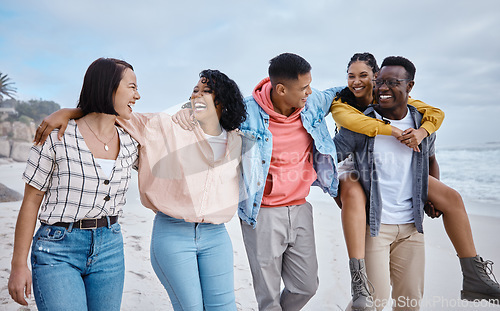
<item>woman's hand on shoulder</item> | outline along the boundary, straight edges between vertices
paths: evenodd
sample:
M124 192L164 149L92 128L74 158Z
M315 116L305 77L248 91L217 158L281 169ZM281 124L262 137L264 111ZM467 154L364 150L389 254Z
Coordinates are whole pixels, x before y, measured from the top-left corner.
M68 110L70 109L61 109L57 111L44 118L38 127L36 131L35 136L33 141L35 145L42 145L53 130L57 128L59 129L58 135L58 139L61 140L66 129L68 123L71 118L71 114Z
M192 113L192 110L188 108L179 111L172 116L172 121L177 124L182 128L185 130L190 130L191 132L194 128L195 123L196 125L196 121Z

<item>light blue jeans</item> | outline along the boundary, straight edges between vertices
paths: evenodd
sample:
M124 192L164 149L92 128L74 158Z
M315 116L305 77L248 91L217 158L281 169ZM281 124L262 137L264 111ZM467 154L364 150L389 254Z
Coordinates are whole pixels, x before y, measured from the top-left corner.
M42 224L33 238L31 261L32 267L33 290L38 310L48 310L52 311L63 310L107 310L120 310L124 281L124 263L123 240L120 225L116 223L108 227L103 227L95 229L77 229L46 225Z
M236 311L234 288L233 254L231 241L224 224L190 223L180 219L173 218L158 211L154 221L151 244L151 263L156 274L167 291L175 311L176 310L203 311L215 310L220 311L229 310Z

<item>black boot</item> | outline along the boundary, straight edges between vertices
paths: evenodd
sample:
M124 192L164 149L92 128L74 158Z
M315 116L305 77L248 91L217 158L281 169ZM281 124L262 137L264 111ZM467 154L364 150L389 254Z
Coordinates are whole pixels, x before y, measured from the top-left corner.
M461 292L461 299L472 301L484 299L494 303L499 304L500 300L500 286L495 277L492 268L493 262L488 260L484 261L478 254L476 257L460 258L460 262L463 275L463 288Z

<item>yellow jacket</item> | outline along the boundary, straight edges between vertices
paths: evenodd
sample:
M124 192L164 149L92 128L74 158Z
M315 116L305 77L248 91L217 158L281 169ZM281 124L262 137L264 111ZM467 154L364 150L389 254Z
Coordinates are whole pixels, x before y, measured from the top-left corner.
M381 120L376 119L366 116L359 110L339 100L333 100L330 110L338 128L343 127L352 131L372 137L379 135L385 135L390 136L392 132L391 125L385 123ZM438 130L444 119L444 111L426 104L422 101L409 98L408 101L408 105L414 106L423 115L421 128L422 126L429 134L429 135Z

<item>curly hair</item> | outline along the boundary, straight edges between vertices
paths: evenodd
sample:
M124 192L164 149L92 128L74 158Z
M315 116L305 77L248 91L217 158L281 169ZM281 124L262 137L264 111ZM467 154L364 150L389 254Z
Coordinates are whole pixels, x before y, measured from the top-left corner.
M350 66L354 63L359 61L364 62L367 66L371 68L374 74L380 71L375 58L371 53L365 52L363 53L355 53L351 58L347 66L347 73ZM356 98L350 89L347 87L336 93L334 100L340 100L345 103L361 111L365 110L356 103Z
M384 59L382 63L381 67L388 66L400 66L404 67L407 73L407 78L413 80L414 80L415 75L416 71L416 68L412 62L406 58L405 58L401 56L389 56Z
M214 100L215 106L222 105L222 114L219 122L225 130L230 131L238 128L246 119L246 109L243 100L243 96L237 84L225 74L217 70L206 69L200 72L199 76L204 84L205 82L214 95Z

